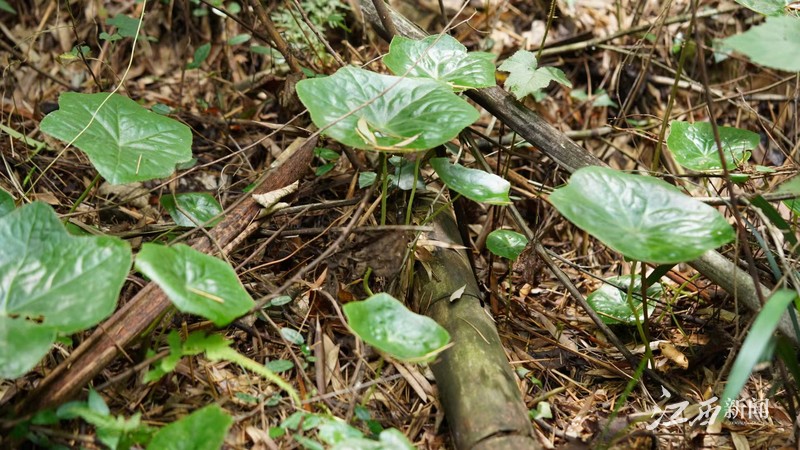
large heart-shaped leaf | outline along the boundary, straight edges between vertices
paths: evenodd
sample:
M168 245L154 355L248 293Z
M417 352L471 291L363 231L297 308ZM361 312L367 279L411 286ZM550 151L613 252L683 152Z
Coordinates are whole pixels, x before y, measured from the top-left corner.
M765 23L753 27L744 33L732 36L723 40L724 45L747 56L754 62L764 66L789 72L800 72L800 18L783 15L782 17L767 17Z
M66 93L60 94L59 109L45 117L40 124L41 131L66 142L74 141L74 145L86 153L99 173L112 184L120 184L166 177L174 173L176 164L190 160L192 138L190 128L177 121L150 111L128 98L117 94L100 93L94 94Z
M430 163L440 178L449 188L474 201L500 205L510 204L508 195L510 188L510 183L501 177L481 170L467 168L457 164L450 164L448 158L431 158Z
M138 270L156 282L180 311L199 315L208 319L218 326L224 326L245 313L254 305L254 301L241 284L232 267L226 262L182 244L177 244L170 247L155 244L145 243L137 256L135 265Z
M429 317L416 314L407 309L400 301L385 293L378 293L363 301L350 302L342 307L350 327L364 342L401 361L414 362L424 362L432 359L447 346L450 337L446 330Z
M324 133L344 144L355 148L407 152L426 150L451 140L465 127L473 123L479 116L478 112L464 100L457 96L444 84L431 80L383 75L349 66L341 69L330 77L301 80L296 87L299 98L308 109L314 124L324 129Z
M0 219L0 326L0 378L14 378L27 372L46 354L58 333L73 333L96 324L113 312L118 296L131 264L131 250L126 242L110 237L73 237L68 234L51 207L43 203L35 202L10 212Z
M494 55L486 52L468 52L465 46L449 35L433 35L420 40L414 40L395 35L391 43L389 53L382 58L384 63L395 75L428 78L449 83L456 89L478 88L496 86L495 78Z
M178 226L190 227L194 227L205 224L209 227L213 227L223 219L220 217L212 221L212 219L222 213L222 208L218 201L211 195L207 193L184 193L172 195L161 196L160 203L167 211Z
M718 247L733 240L735 236L733 229L717 210L682 193L675 187L663 181L652 177L627 174L603 167L586 167L574 172L567 186L556 189L550 196L550 202L570 221L594 236L610 247L631 259L662 264L684 262L697 258L708 250Z
M599 313L602 321L608 324L618 324L635 325L637 320L641 321L645 318L642 309L641 284L641 277L635 276L633 282L633 287L632 297L634 306L636 310L636 315L631 309L627 297L627 291L631 284L631 275L623 275L608 278L604 284L586 298L588 304ZM648 299L656 299L660 297L662 290L660 283L648 286L647 293ZM648 300L648 311L652 313L654 303Z
M722 168L711 123L707 122L700 122L692 124L680 121L671 122L670 134L667 140L667 144L675 159L681 166L697 171L708 171L721 170ZM751 131L730 127L719 126L718 129L727 167L732 169L740 165L750 157L750 150L755 148L760 142L759 135Z
M233 418L215 404L204 407L183 418L164 427L157 432L146 449L161 450L216 450L221 448L228 430L233 423Z

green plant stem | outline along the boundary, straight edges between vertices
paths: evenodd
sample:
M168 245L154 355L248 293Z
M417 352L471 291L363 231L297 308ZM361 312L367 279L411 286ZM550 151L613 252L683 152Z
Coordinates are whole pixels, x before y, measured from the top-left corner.
M367 267L363 277L362 284L364 290L367 294L370 297L374 295L369 286L369 279L371 275L372 271L372 267Z
M630 282L626 294L626 299L629 307L633 315L637 330L645 346L645 355L643 360L652 361L653 357L649 343L650 341L647 326L646 295L642 296L642 307L644 319L644 323L639 317L636 306L633 300L634 290L634 285L636 277L636 270L639 262L634 260L631 264L631 273ZM641 263L642 271L642 283L643 289L646 284L645 279L645 272L646 266Z
M85 199L91 191L98 183L101 177L99 173L95 175L95 176L87 187L73 204L69 210L69 214L74 213L78 207Z
M382 173L382 181L381 204L381 214L380 225L385 225L386 223L387 208L388 186L388 164L386 155L382 153L380 159L381 159Z
M651 164L651 172L656 173L659 167L662 148L664 141L667 127L671 113L674 104L686 59L689 52L687 42L694 42L689 40L693 33L694 20L690 20L686 36L681 45L681 50L673 84L670 93L666 109L663 116L663 121L656 144L656 146Z
M413 212L413 204L416 192L417 185L417 181L419 177L419 173L422 156L421 155L417 155L415 162L413 182L410 195L408 200L405 221L405 225L410 225Z

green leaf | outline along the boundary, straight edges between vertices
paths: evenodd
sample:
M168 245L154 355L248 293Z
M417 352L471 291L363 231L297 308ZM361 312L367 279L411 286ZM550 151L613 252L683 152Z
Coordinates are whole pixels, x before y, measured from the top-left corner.
M724 45L749 57L753 62L767 67L790 72L800 72L800 18L788 16L781 17L767 17L765 23L751 28L744 33L729 37L723 40Z
M243 34L239 34L231 38L227 41L227 44L232 46L242 44L247 42L251 39L251 35L245 33Z
M42 131L62 141L71 142L80 134L73 144L86 153L99 173L112 184L122 184L165 177L173 174L176 164L191 159L192 133L187 126L170 118L149 111L130 99L117 94L100 93L94 94L84 94L65 92L59 97L59 109L47 115L39 125Z
M670 132L667 142L669 148L677 162L684 167L698 172L722 170L722 166L717 149L711 122L699 122L692 124L681 121L672 121L670 125ZM750 151L759 145L760 139L758 134L750 131L731 127L718 126L718 129L727 167L731 169L739 166L750 157Z
M161 197L160 203L167 211L178 226L193 227L204 224L208 227L213 227L222 220L222 216L213 221L210 220L222 213L223 209L219 203L212 195L205 193L183 193L173 195L169 194ZM190 217L187 217L184 212L188 213ZM184 211L179 210L178 206Z
M374 172L359 172L358 182L359 188L362 189L366 187L372 186L377 178L377 174Z
M106 25L117 27L117 33L122 37L132 37L136 36L137 30L139 27L139 19L127 16L123 14L118 14L113 17L106 20Z
M603 167L587 167L578 170L571 176L569 185L557 189L551 194L550 201L568 220L597 238L611 248L634 260L663 264L689 261L698 257L708 250L718 247L733 240L735 236L733 229L717 210L682 193L675 187L663 181L652 177L627 174Z
M313 152L315 156L320 158L326 161L334 161L339 159L340 154L333 150L326 148L316 147Z
M116 238L103 236L91 237L74 237L69 235L50 206L40 202L35 202L15 210L0 218L0 335L0 378L15 378L32 369L48 351L58 333L70 334L95 325L112 313L131 264L131 251L128 244Z
M2 189L0 189L0 218L11 212L15 209L15 203L13 197L8 193Z
M344 144L355 148L401 152L414 152L432 148L453 139L462 129L471 124L479 117L478 111L456 95L445 85L431 80L403 78L379 74L349 66L338 70L334 75L328 77L302 80L296 85L298 96L309 111L313 122L329 136Z
M403 433L393 428L382 431L379 436L379 441L376 441L364 438L351 438L343 441L331 447L331 450L414 450L415 448L411 442L407 439Z
M459 89L479 88L495 86L495 68L493 63L494 55L490 53L480 52L467 52L466 48L454 38L448 35L433 35L420 40L413 40L396 35L391 41L389 53L382 58L384 63L395 75L428 78L448 83Z
M641 277L634 276L632 297L633 303L636 307L635 313L631 309L627 297L627 292L631 284L631 275L623 275L608 278L600 288L590 294L586 299L589 304L600 316L604 323L614 325L618 324L635 325L637 315L640 322L644 317L642 308L641 285ZM648 287L647 296L649 300L660 298L662 291L661 285L657 283ZM648 300L648 310L652 313L653 303Z
M523 50L519 50L498 67L499 71L509 72L509 75L504 84L505 88L517 97L517 99L521 99L529 95L533 95L542 89L546 88L553 80L567 87L573 86L561 70L553 67L547 67L537 68L537 60L535 55L531 52Z
M265 365L267 369L273 372L278 373L284 372L290 370L294 367L294 362L287 360L274 360L266 363Z
M730 405L740 394L755 366L760 360L771 340L781 318L798 295L794 290L781 289L773 293L762 308L750 329L731 369L721 400L722 409L717 417L724 417Z
M235 420L215 404L204 407L183 418L164 427L157 432L146 449L159 450L217 450L221 448L229 429Z
M511 204L508 194L510 189L510 183L501 177L481 170L467 168L457 164L451 164L447 158L431 158L430 163L438 175L449 188L474 201L500 205Z
M290 343L297 345L301 345L305 343L305 340L302 334L296 330L286 327L280 328L280 333L283 338Z
M788 10L787 6L791 0L734 0L739 4L761 14L768 16L782 16L787 14Z
M317 429L319 440L330 446L331 445L335 445L350 439L356 439L363 438L363 433L354 427L339 419L335 418L325 418Z
M188 69L195 69L199 68L202 63L207 59L210 53L211 45L210 43L206 43L197 48L194 53L192 62L188 63L186 67Z
M11 14L16 15L16 12L12 6L5 0L0 0L0 10L7 12Z
M248 311L255 303L239 281L232 267L224 261L181 244L170 247L149 243L145 243L137 256L135 266L142 273L156 282L180 311L199 315L212 321L216 326L225 326Z
M342 307L351 329L366 343L398 360L409 362L423 362L432 360L437 354L445 349L450 338L446 330L429 317L416 314L407 309L400 301L385 293L378 293L363 301L349 302Z
M141 414L137 413L127 419L123 416L113 416L103 410L97 410L85 402L70 402L59 407L56 414L61 419L73 419L79 417L96 428L97 436L100 441L111 449L127 449L136 444L141 444L150 440L155 430L141 422Z
M528 239L520 233L508 230L494 230L487 236L486 245L489 250L496 255L512 260L514 260L520 255L527 245Z

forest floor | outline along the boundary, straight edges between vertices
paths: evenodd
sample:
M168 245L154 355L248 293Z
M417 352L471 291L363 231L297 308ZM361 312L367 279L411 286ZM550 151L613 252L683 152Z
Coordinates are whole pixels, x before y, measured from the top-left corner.
M261 27L249 4L224 3L233 17L215 13L205 1L11 2L18 14L0 13L3 74L0 186L20 203L43 200L72 223L126 239L136 251L143 242L193 238L203 232L190 228L178 229L158 201L166 193L209 192L226 208L248 192L248 187L287 149L307 138L311 123L293 89L302 76L334 73L340 61L387 73L380 59L389 47L354 10L359 2L267 2L267 10L297 55L304 72L294 73L270 44L259 39ZM377 156L324 139L297 192L286 198L290 207L261 221L257 230L227 255L252 298L265 298L304 267L303 278L289 289L293 300L219 331L234 342L238 352L275 369L306 398L305 411L329 413L367 432L396 427L418 448L449 448L453 444L429 369L386 360L355 339L329 300L345 303L366 298L363 278L367 264L372 267L371 291L378 292L391 285L407 243L397 232L379 228L379 192L371 193L367 209L356 208L370 189L359 186L360 175L381 170ZM798 170L793 160L800 137L797 114L798 79L733 57L716 63L712 49L688 50L681 84L674 85L682 42L695 47L690 2L620 2L582 0L558 3L539 64L563 69L572 88L553 83L541 99L523 102L609 166L626 171L651 170L672 175L694 197L714 197L725 193L722 177L697 178L678 167L664 147L659 165L652 162L665 120L708 121L700 67L706 65L714 94L713 115L717 123L758 132L763 139L741 171L753 174L740 193L765 192ZM674 404L657 383L639 376L542 263L526 253L514 264L491 254L484 245L489 230L515 227L502 207L462 202L477 279L498 330L540 443L546 448L794 448L793 392L777 365L764 364L753 375L741 397L767 409L758 417L742 414L721 426L645 414ZM162 426L214 401L235 418L225 448L295 448L312 446L313 431L274 432L295 410L274 385L230 362L212 362L198 355L182 359L173 373L156 382L143 383L147 351L164 352L169 331L213 330L212 323L172 311L92 381L115 416L141 413L142 422ZM97 173L85 154L39 132L39 123L65 92L108 92L121 83L120 93L148 108L160 108L192 128L195 164L166 179L118 186L92 181ZM688 266L678 265L664 279L664 294L648 324L655 369L681 391L691 410L719 395L754 315ZM570 175L534 147L519 144L512 153L486 145L486 154L505 165L516 206L544 246L560 257L558 263L585 296L597 289L604 278L631 273L629 262L565 220L547 201L548 192L565 183ZM493 52L498 64L522 48L536 52L546 35L548 1L461 2L444 0L450 34L470 49ZM89 331L60 342L36 368L20 379L0 381L0 410L9 411L89 335ZM704 3L694 25L707 43L743 30L755 14L728 1ZM39 442L68 447L101 448L93 428L78 420L31 427ZM443 31L438 1L392 2L401 13L430 33ZM102 40L99 33L115 31L108 19L123 15L138 18L145 6L142 39ZM507 145L518 138L484 110L473 128ZM315 266L307 266L332 244L358 212L359 231L348 236L340 251ZM302 5L337 57L299 27L296 5ZM635 328L618 326L614 330L636 356L645 352ZM129 276L119 301L122 306L147 283L136 271ZM388 197L389 216L403 216L408 193L397 190ZM8 129L47 144L41 149L9 136ZM767 265L764 252L750 239L758 268ZM195 68L186 68L206 42L211 47ZM298 330L301 342L288 343L280 329ZM732 259L739 255L733 245L720 250ZM76 213L65 215L89 187ZM755 173L755 164L775 169L769 174ZM631 377L641 379L628 394ZM499 85L507 74L497 72Z

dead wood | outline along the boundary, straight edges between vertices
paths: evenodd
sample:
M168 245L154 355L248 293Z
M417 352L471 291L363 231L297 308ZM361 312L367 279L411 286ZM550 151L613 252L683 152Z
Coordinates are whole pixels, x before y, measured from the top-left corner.
M463 250L437 247L432 250L432 259L420 265L416 270L414 292L415 308L434 319L450 333L454 345L443 352L431 366L435 376L440 398L456 447L460 449L535 449L540 447L533 435L533 430L514 375L510 367L493 320L480 304L478 286L467 256ZM441 213L433 219L434 231L427 236L431 239L461 246L462 242L455 222L449 214ZM451 300L451 294L463 288L460 298Z
M154 282L150 282L110 318L97 328L75 351L41 382L35 390L21 402L17 409L20 414L30 413L60 404L72 398L136 339L171 306L169 299ZM207 253L215 253L219 247L223 248L232 243L241 241L256 230L257 226L251 226L260 211L260 206L253 200L250 194L240 199L220 223L208 232L213 241L205 236L197 239L192 245L194 249ZM311 161L317 138L313 137L305 142L284 164L267 172L252 193L266 193L286 186L300 179L306 172Z

